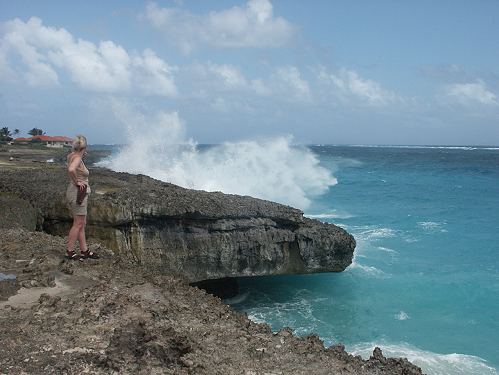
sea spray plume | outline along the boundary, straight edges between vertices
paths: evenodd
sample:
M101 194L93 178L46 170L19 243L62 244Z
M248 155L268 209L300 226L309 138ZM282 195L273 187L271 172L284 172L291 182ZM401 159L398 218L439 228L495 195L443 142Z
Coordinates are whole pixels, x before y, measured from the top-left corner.
M194 141L186 139L184 126L176 112L170 113L160 112L150 117L136 113L119 104L113 106L116 117L128 127L128 144L115 155L101 164L117 171L145 174L158 179L190 188L252 196L279 202L304 209L308 207L312 197L322 194L331 186L337 183L330 171L319 165L319 160L308 148L291 145L292 137L280 137L262 141L251 140L236 142L229 142L199 151Z
M158 112L152 116L146 116L138 111L133 111L124 103L115 100L110 103L114 116L125 125L127 144L121 148L119 153L100 163L102 165L117 171L133 173L141 173L163 181L174 182L170 177L172 168L177 176L182 173L181 160L187 160L195 151L196 145L194 141L186 138L184 125L180 119L177 112ZM177 183L184 186L193 187L188 185Z

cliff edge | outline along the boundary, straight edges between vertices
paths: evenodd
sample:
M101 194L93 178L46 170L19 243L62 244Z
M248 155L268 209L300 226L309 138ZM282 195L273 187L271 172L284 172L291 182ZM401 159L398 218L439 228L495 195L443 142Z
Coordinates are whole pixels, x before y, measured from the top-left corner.
M341 272L351 263L355 246L355 239L343 229L331 224L305 218L302 211L287 206L251 197L187 189L140 175L114 172L103 168L92 168L91 181L92 190L87 227L88 237L101 243L116 252L148 269L166 274L185 277L191 282L229 277L328 272ZM6 205L21 207L24 213L23 220L51 234L66 236L72 221L64 199L67 182L66 170L60 165L44 165L40 167L0 169L0 190ZM15 208L10 211L15 217Z

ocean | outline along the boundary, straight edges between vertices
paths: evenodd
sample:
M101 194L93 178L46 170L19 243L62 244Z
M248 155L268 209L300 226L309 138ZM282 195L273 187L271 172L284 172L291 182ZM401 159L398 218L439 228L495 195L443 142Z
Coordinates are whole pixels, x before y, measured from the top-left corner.
M166 149L154 151L155 158L140 145L130 146L102 164L113 169L144 174L188 187L251 195L299 207L309 217L338 225L354 235L357 245L352 265L340 273L249 278L240 278L241 294L228 302L236 309L245 312L253 321L269 323L274 331L289 326L297 335L318 334L326 345L342 342L349 352L368 358L375 346L380 346L386 356L404 356L430 374L499 374L499 147L377 146L292 146L288 138L262 142L245 142L203 147L189 145L171 152Z
M343 273L240 279L243 299L232 306L247 313L252 320L269 323L275 331L287 325L300 335L316 333L328 344L342 342L348 351L368 358L374 346L381 346L385 355L406 357L430 374L498 374L499 362L499 148L446 147L363 147L317 146L312 148L323 166L332 171L339 182L322 195L315 198L306 212L307 216L338 225L353 234L357 241L353 264Z

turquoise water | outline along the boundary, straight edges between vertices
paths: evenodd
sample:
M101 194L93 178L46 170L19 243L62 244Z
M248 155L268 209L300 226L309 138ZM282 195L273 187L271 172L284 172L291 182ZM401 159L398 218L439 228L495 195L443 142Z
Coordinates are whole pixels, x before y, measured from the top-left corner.
M368 357L375 346L381 346L385 355L406 357L429 374L499 374L499 147L382 147L322 146L310 147L321 163L304 148L292 146L288 137L273 140L236 142L219 145L159 144L134 140L122 147L111 146L114 155L100 164L118 171L141 173L190 188L249 195L305 208L306 215L342 226L355 236L357 245L353 264L343 273L240 279L241 294L230 302L235 308L246 312L253 320L268 322L275 331L287 325L300 335L316 333L328 344L343 342L350 352ZM339 180L335 186L331 173Z
M317 333L327 344L343 342L350 351L367 357L375 345L381 346L386 354L407 357L431 374L498 374L499 362L499 148L447 147L440 148L315 146L311 149L319 156L322 165L332 171L339 183L314 201L306 212L308 216L343 227L355 236L357 245L353 264L343 273L240 279L241 293L233 305L236 309L244 311L254 320L267 322L276 330L288 325L299 335Z

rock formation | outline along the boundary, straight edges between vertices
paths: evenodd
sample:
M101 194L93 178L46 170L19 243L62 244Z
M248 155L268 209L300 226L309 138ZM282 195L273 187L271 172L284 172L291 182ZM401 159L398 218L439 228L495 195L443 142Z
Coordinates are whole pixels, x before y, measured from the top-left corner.
M18 276L13 280L0 281L0 309L0 328L2 344L0 350L0 374L155 374L188 375L238 374L245 375L265 374L308 375L352 374L361 375L422 375L421 369L402 358L385 358L377 347L370 359L349 355L341 344L325 347L323 342L316 334L297 338L288 327L272 333L270 326L250 321L246 315L231 309L217 298L187 284L184 280L165 275L155 275L132 264L97 244L90 243L90 249L101 254L99 261L89 259L84 262L61 261L61 251L66 241L61 237L18 229L0 229L0 270ZM7 289L1 287L10 281Z
M167 274L176 274L187 278L190 282L228 277L343 271L351 262L355 245L355 239L344 230L336 226L305 218L301 211L287 206L250 197L187 189L171 184L158 181L143 175L131 175L93 167L91 174L92 192L88 218L88 236L148 269ZM6 168L0 170L0 190L3 199L2 207L26 207L23 227L32 227L35 222L38 228L52 234L66 235L72 220L64 200L67 178L65 169L60 164L41 168L10 169ZM9 215L17 218L15 210Z

